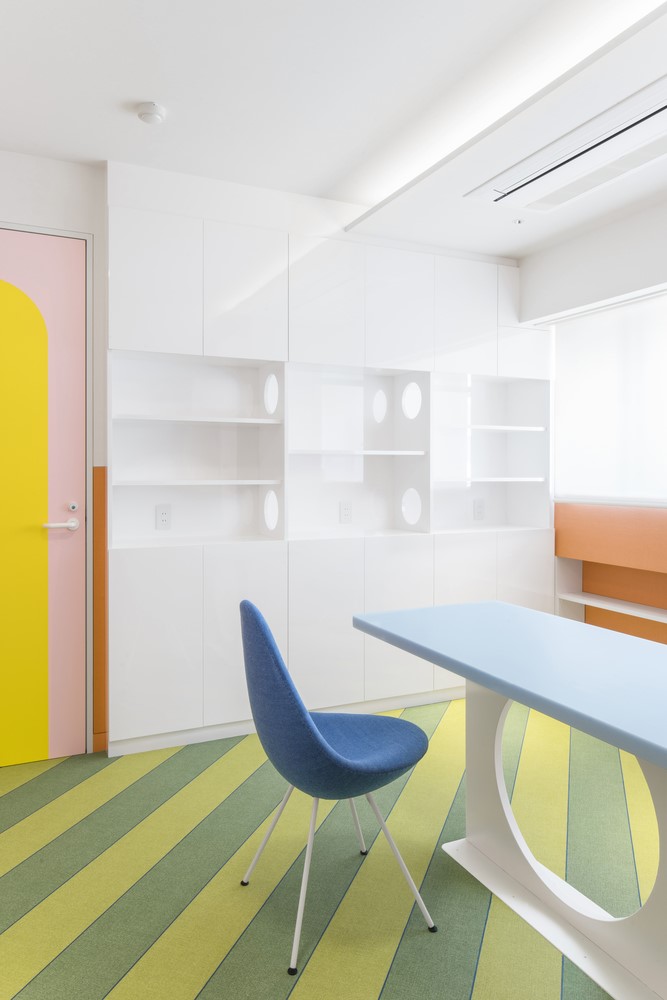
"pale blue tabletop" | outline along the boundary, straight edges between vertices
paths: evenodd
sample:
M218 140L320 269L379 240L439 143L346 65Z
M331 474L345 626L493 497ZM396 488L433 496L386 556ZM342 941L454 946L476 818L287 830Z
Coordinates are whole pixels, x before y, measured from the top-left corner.
M355 627L460 675L483 686L661 766L667 768L667 646L549 614L499 602L486 602L367 614L353 617Z

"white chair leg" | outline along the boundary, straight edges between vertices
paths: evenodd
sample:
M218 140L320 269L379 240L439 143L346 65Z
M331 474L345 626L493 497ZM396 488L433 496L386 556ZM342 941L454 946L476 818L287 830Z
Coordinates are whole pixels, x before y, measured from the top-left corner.
M253 871L280 818L294 788L291 784L287 790L269 827L241 883L242 886L247 886Z
M292 951L290 965L287 972L291 975L297 975L297 961L305 903L313 845L319 801L318 797L314 798L312 807L310 825L303 872Z
M373 810L394 855L409 886L417 904L428 926L429 931L436 932L437 928L432 919L394 841L390 834L378 807L372 795L369 793L365 796Z
M355 827L360 846L360 853L363 855L367 855L367 851L356 808L354 801L350 798L348 801L350 806Z

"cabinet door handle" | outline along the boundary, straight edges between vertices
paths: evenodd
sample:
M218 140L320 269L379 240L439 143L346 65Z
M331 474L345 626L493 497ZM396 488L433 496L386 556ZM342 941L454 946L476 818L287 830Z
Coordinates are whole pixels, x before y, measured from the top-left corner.
M64 522L46 523L42 525L43 528L52 529L66 529L73 532L79 528L80 524L79 520L76 518L70 518L69 520Z

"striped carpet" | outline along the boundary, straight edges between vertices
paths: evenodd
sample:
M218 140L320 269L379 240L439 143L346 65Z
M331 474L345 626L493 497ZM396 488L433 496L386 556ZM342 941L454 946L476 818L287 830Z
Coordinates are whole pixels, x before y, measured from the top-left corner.
M310 807L307 797L294 794L248 888L240 888L240 880L284 792L285 784L269 766L255 736L109 759L100 754L0 769L0 1000L98 1000L188 1000L192 998L242 1000L376 1000L604 1000L605 994L445 855L438 845L464 835L464 705L458 701L404 711L430 735L431 750L410 774L377 793L377 799L440 931L429 935L369 809L360 801L359 813L370 853L360 857L347 804L321 804L297 977L286 976ZM514 705L505 729L504 766L516 817L532 849L541 860L615 914L631 912L650 891L657 867L657 834L650 799L635 759L538 714Z

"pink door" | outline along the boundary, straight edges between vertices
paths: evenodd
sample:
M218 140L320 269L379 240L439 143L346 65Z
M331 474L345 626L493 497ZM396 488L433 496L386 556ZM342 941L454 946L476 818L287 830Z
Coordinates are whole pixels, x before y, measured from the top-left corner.
M86 752L86 248L85 240L0 229L0 534L0 766Z

